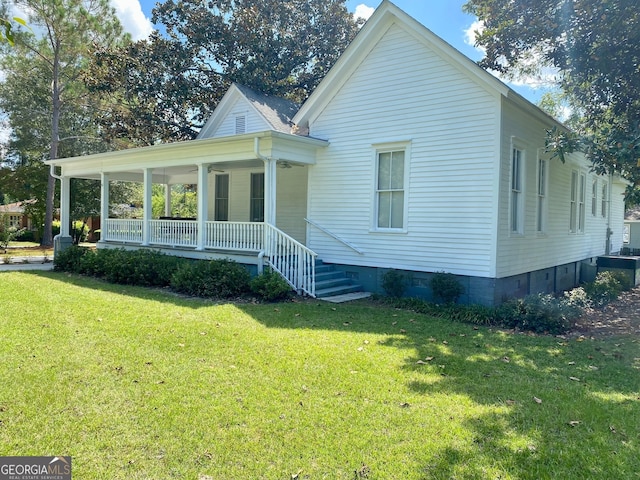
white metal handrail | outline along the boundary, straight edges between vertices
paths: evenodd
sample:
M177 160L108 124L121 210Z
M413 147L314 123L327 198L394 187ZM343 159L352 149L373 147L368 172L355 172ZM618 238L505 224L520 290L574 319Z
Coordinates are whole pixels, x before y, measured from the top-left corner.
M269 224L265 224L265 257L269 266L282 275L293 288L300 293L303 292L315 298L315 266L317 254L299 242L275 227Z
M305 221L319 230L331 237L335 239L349 248L361 255L365 255L363 251L351 243L345 240L340 237L314 221L309 219L305 218Z

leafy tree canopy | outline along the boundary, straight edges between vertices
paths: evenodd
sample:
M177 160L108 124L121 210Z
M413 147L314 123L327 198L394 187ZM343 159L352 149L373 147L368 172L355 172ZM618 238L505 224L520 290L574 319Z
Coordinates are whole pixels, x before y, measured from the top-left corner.
M8 50L0 59L0 68L5 74L0 86L0 108L6 116L12 132L7 154L3 160L4 166L15 174L14 183L25 177L18 170L27 168L30 173L43 175L45 189L31 192L33 196L14 195L20 199L37 198L39 207L45 209L42 245L52 245L51 230L55 196L55 181L40 162L47 159L91 153L104 149L103 144L95 139L99 136L94 119L102 101L98 97L90 95L80 77L88 62L91 45L112 45L124 39L119 22L107 0L0 0L0 12L8 12L14 6L29 14L28 23L32 29L14 31L15 48ZM27 182L31 185L42 185L34 178Z
M164 26L167 35L153 34L149 40L138 42L117 51L100 48L96 53L96 60L85 80L91 89L110 96L121 106L120 110L104 117L102 126L111 138L128 138L132 145L152 144L157 142L193 138L224 94L231 82L237 82L268 94L278 95L300 102L306 99L356 34L362 22L353 19L342 0L167 0L154 9L154 22Z
M549 135L549 145L561 154L572 149L581 149L585 151L599 173L619 172L637 185L640 181L640 69L640 7L637 0L469 0L464 9L478 17L484 25L476 38L477 44L486 50L486 56L480 63L483 67L509 74L528 74L543 66L552 66L559 70L559 85L581 118L577 130L578 136L557 129Z

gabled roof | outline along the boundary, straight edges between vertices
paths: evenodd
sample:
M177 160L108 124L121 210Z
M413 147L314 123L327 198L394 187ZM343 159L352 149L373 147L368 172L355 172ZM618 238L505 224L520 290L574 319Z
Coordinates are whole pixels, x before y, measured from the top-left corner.
M9 204L0 205L0 214L24 214L24 205L28 203L35 203L35 200L28 200L24 202L17 202Z
M300 105L286 99L258 92L248 87L233 83L220 102L200 132L197 138L205 138L211 135L225 118L238 99L243 98L269 126L273 130L284 133L290 133L293 125L292 120Z
M501 95L515 100L521 105L525 105L535 113L544 113L539 108L529 102L492 75L388 0L383 0L352 42L293 118L293 122L301 127L306 127L317 118L360 65L392 25L398 25L452 65L462 71L486 90L497 96ZM549 115L543 114L548 119L553 120Z

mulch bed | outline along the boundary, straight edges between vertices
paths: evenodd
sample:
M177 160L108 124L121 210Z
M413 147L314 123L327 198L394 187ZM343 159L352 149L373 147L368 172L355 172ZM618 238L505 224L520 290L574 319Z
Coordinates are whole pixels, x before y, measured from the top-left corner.
M640 334L640 286L635 288L622 294L619 299L613 302L601 309L592 309L586 312L582 317L577 320L574 333L587 336L601 336L631 334Z

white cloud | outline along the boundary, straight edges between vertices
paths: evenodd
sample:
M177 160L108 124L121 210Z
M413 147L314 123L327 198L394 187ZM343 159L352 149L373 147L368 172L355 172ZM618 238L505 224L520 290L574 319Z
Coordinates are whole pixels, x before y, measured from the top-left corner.
M360 4L356 7L355 11L353 15L355 19L361 18L365 20L368 20L370 16L374 13L375 9L376 8L368 6L365 4Z
M151 22L143 13L139 0L110 0L110 4L116 11L116 13L125 31L131 34L133 40L140 40L148 37L154 29Z
M545 66L541 59L541 54L536 52L530 52L527 58L521 63L529 70L535 72L527 75L522 74L511 76L506 76L494 71L488 71L505 83L517 86L526 86L535 89L556 86L559 72L556 68ZM484 58L486 51L483 47L475 45L477 34L481 34L484 29L484 23L480 20L475 20L464 32L464 39L465 43L475 48Z

